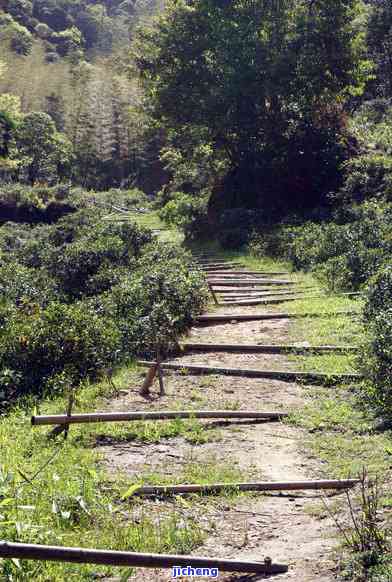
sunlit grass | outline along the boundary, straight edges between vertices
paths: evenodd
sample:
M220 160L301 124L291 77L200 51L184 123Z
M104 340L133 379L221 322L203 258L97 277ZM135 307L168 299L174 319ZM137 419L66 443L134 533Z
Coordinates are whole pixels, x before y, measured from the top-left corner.
M136 551L186 553L202 542L204 534L192 519L185 519L174 511L157 522L148 514L124 517L119 502L117 486L101 486L108 481L106 473L99 463L99 456L93 447L86 445L84 431L92 431L94 427L79 427L71 426L68 440L64 441L62 435L55 441L47 439L48 428L31 428L30 419L33 407L32 403L26 403L0 419L0 539L15 540L27 542ZM6 580L62 581L69 578L73 580L90 580L96 576L116 572L116 568L43 562L0 561L0 578ZM135 381L135 367L131 366L120 371L113 379L116 387L106 380L93 385L87 384L78 393L75 410L97 410L103 405L102 398L113 397L113 391L129 387L130 381ZM60 413L66 410L67 398L57 398L43 401L39 407L39 413ZM130 485L124 476L121 481L123 489Z

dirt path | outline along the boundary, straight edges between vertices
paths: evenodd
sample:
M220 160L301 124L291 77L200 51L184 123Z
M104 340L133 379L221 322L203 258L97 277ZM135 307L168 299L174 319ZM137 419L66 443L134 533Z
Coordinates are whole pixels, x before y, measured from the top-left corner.
M191 509L184 511L196 517L208 532L206 542L193 553L200 555L261 561L268 555L275 562L290 564L289 573L272 577L278 581L315 582L330 582L335 579L332 569L331 550L335 543L333 527L329 519L314 516L313 508L320 505L320 497L315 491L304 494L285 495L285 494L241 496L229 501L221 497L211 502L192 502ZM157 444L120 443L101 439L98 449L102 453L106 467L113 474L119 471L133 477L143 472L173 475L180 473L187 462L200 463L215 462L236 468L244 478L263 480L297 480L315 478L322 476L322 465L304 453L303 444L308 435L300 429L281 423L228 422L204 421L205 426L218 433L217 439L196 446L180 438L167 439ZM214 376L185 376L173 374L167 376L168 395L147 401L132 390L110 403L110 410L171 408L175 406L187 409L190 403L203 402L205 408L237 407L247 409L289 411L302 407L305 401L302 387L298 384L272 380ZM188 338L191 342L283 343L288 342L288 320L233 323L192 328ZM292 369L294 364L283 355L210 353L187 354L175 360L185 364L195 362L226 364L231 367ZM131 580L162 582L172 579L170 571L140 571ZM171 511L176 501L156 502L147 500L144 505L150 511ZM257 581L266 577L231 575L221 573L219 580ZM220 307L221 313L237 313L239 308ZM260 311L259 307L249 308L245 311Z

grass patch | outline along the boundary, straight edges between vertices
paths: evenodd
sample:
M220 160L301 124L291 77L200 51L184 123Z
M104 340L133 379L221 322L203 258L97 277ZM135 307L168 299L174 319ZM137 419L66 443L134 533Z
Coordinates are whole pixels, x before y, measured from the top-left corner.
M157 522L149 515L138 512L138 518L127 515L125 520L116 485L102 488L102 483L107 482L107 476L98 463L99 457L92 448L86 448L84 441L72 426L69 440L48 441L44 432L30 427L32 404L26 403L0 419L0 539L15 540L33 543L90 547L135 551L187 553L202 542L204 535L191 517L185 519L174 511ZM29 580L34 579L39 581L90 580L100 576L118 573L118 569L108 567L39 562L0 560L0 579L5 580ZM103 397L110 397L114 389L110 383L104 381L99 384L85 386L78 395L78 409L95 410ZM39 406L39 413L56 413L66 409L66 398L43 401ZM124 369L113 379L117 388L128 385L135 368L131 366L130 370Z

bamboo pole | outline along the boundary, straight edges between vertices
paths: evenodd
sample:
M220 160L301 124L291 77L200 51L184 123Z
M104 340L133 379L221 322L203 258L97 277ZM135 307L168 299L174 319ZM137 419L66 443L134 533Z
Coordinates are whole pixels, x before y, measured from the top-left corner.
M288 280L268 279L264 279L260 277L256 279L241 279L243 280L235 279L226 279L222 278L218 279L209 279L209 281L213 286L217 286L238 287L245 286L270 285L286 285L294 283Z
M262 292L256 291L244 293L228 294L227 295L231 299L238 299L242 297L250 298L254 297L259 298L264 298L286 296L297 295L301 295L312 292L307 290L301 291L302 290L280 291L270 291L270 290L266 292ZM225 292L220 292L221 295L226 295Z
M307 299L318 298L322 296L310 296L304 295L306 296L285 297L278 297L276 298L272 297L265 299L260 298L254 299L245 299L234 301L221 301L220 305L225 306L243 306L266 305L271 305L302 300Z
M181 346L184 351L199 351L203 352L207 351L220 352L241 352L270 353L276 354L293 352L296 353L351 353L356 352L360 349L356 346L346 346L342 345L338 346L334 345L315 346L287 345L271 345L249 344L224 344L202 343L185 343Z
M195 318L195 323L209 323L214 322L219 323L225 323L247 321L249 321L283 319L292 319L308 317L326 317L347 316L360 315L355 311L338 311L326 313L320 313L316 312L312 313L270 313L248 314L241 314L237 313L227 314L214 314L202 315Z
M233 489L241 491L286 491L309 490L339 490L351 488L360 483L360 479L349 479L345 480L329 480L307 481L271 482L237 483L220 483L204 485L197 484L193 485L144 486L136 490L134 494L139 496L148 495L170 495L200 493L210 494L211 493L217 493L229 489Z
M263 277L268 276L275 276L288 275L291 273L285 272L271 272L253 271L241 270L243 271L223 270L219 270L215 271L207 268L202 270L207 271L209 276L216 274L218 277L222 277L231 276L231 277L240 275L247 276Z
M169 568L178 567L209 568L216 567L219 571L253 573L275 574L287 572L289 566L271 563L268 558L263 562L257 562L219 559L204 557L180 555L153 554L81 548L75 547L48 546L32 544L14 543L4 541L0 543L0 557L10 559L40 560L84 564L93 564L119 566L151 568Z
M220 304L224 306L234 306L241 305L245 306L277 304L282 303L308 299L322 299L327 297L323 295L306 295L306 291L304 295L300 295L296 297L284 297L274 298L274 293L270 293L271 299L250 299L234 301L222 301ZM346 294L348 295L356 296L360 294L354 293ZM283 295L287 295L285 292Z
M266 286L246 287L239 289L235 287L227 287L223 284L218 286L216 284L214 287L214 291L219 294L235 295L240 294L254 293L271 292L271 286L269 285ZM283 288L279 286L279 291L276 291L276 293L290 292L294 292L295 288L293 283ZM295 287L300 291L304 291L308 289L307 287Z
M70 417L66 415L50 415L32 416L31 421L32 426L54 425L75 424L81 424L107 422L118 422L156 420L185 419L195 418L200 419L252 419L279 420L288 416L288 413L282 412L265 412L241 410L223 410L213 411L198 410L194 411L156 411L112 412L108 413L102 412L74 414Z
M267 370L232 368L191 364L183 363L179 364L175 363L166 363L162 364L163 369L176 371L181 370L185 370L191 374L220 374L234 376L253 378L266 378L289 381L307 381L317 383L326 383L330 384L348 381L361 380L363 376L355 373L341 374L327 374L312 372L308 373L304 372ZM155 362L142 361L138 361L138 364L145 367L155 366Z

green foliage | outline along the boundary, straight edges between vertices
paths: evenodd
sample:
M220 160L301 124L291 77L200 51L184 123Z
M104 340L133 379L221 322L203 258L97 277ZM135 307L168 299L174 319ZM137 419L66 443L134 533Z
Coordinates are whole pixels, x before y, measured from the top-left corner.
M210 234L210 227L208 223L207 212L207 200L205 196L196 197L182 192L174 192L168 197L170 198L163 207L159 210L159 217L169 225L178 227L183 230L187 239L191 239L195 237L202 237Z
M369 88L369 92L375 97L392 97L392 66L390 58L392 47L392 8L389 0L365 0L370 6L367 30L367 39L369 54L376 64L375 77Z
M193 319L202 309L207 299L202 277L199 273L189 271L189 262L184 252L168 246L164 249L161 245L153 245L148 248L141 258L138 270L132 274L124 277L122 281L111 289L110 293L98 298L98 309L117 321L122 334L125 352L136 353L155 354L157 350L163 355L176 344L176 340L190 326Z
M357 144L357 154L345 163L343 167L343 183L341 189L334 197L340 202L346 203L360 202L374 198L383 198L392 201L392 150L391 146L392 134L392 108L389 100L381 99L371 101L365 102L355 113L350 122L350 131Z
M22 55L27 55L31 51L33 43L33 37L29 30L25 27L17 23L13 23L10 29L10 41L11 47L17 54Z
M51 182L66 175L71 161L71 145L67 138L56 131L56 127L50 116L45 113L39 112L35 112L25 115L18 129L18 148L23 160L23 166L28 182L33 185L37 182Z
M49 223L57 221L60 217L76 210L76 205L67 195L67 200L64 200L63 191L65 190L60 186L50 188L42 186L33 188L23 185L17 184L1 186L0 197L0 222L9 221L28 223Z
M0 353L0 366L2 371L10 369L19 380L12 388L11 394L6 394L7 400L16 395L30 393L40 394L48 389L53 392L56 387L56 382L65 374L69 386L77 384L84 378L95 378L98 372L115 364L120 354L120 336L114 322L103 318L92 310L85 304L68 305L52 302L43 310L35 310L31 313L25 307L19 310L6 322L1 331L2 347ZM64 380L59 384L63 389Z
M372 400L388 417L392 418L392 379L391 375L392 363L392 268L390 264L382 269L371 279L367 294L367 301L364 314L369 336L367 346L367 357L364 368L369 380L368 393Z
M265 234L259 229L257 236L263 250L277 256L282 256L293 263L294 269L314 270L319 278L332 290L356 290L362 287L381 265L389 260L392 252L391 228L392 220L392 206L386 203L368 202L359 205L355 205L338 210L334 219L327 222L307 222L300 226L286 226L276 230L267 227Z
M307 3L288 1L276 3L269 0L255 0L249 3L237 2L212 4L206 0L198 0L190 5L184 1L171 3L152 28L141 31L136 49L136 60L151 100L154 118L168 130L184 159L193 159L194 143L191 155L187 154L186 132L200 144L209 145L227 160L227 171L225 181L216 185L214 202L227 208L244 207L261 207L282 214L289 208L315 206L330 188L336 186L337 166L345 156L343 107L350 95L362 93L369 66L365 57L363 35L357 20L362 4L354 0ZM333 44L334 52L325 48Z
M93 201L104 202L105 196L91 195L90 205L63 217L54 224L29 227L6 223L0 230L0 382L0 400L9 400L21 394L61 391L68 385L77 385L83 378L92 378L139 353L155 356L157 350L164 354L175 344L179 335L186 331L207 300L202 275L191 271L189 255L176 247L152 242L151 232L130 221L107 219L106 206L96 206ZM36 195L43 206L54 197L78 200L80 193L65 194L63 189L36 188L29 191L30 196ZM17 188L8 192L14 203L23 199L23 192ZM142 194L130 192L129 205L143 201ZM116 205L114 192L106 197ZM124 192L122 203L126 205Z

